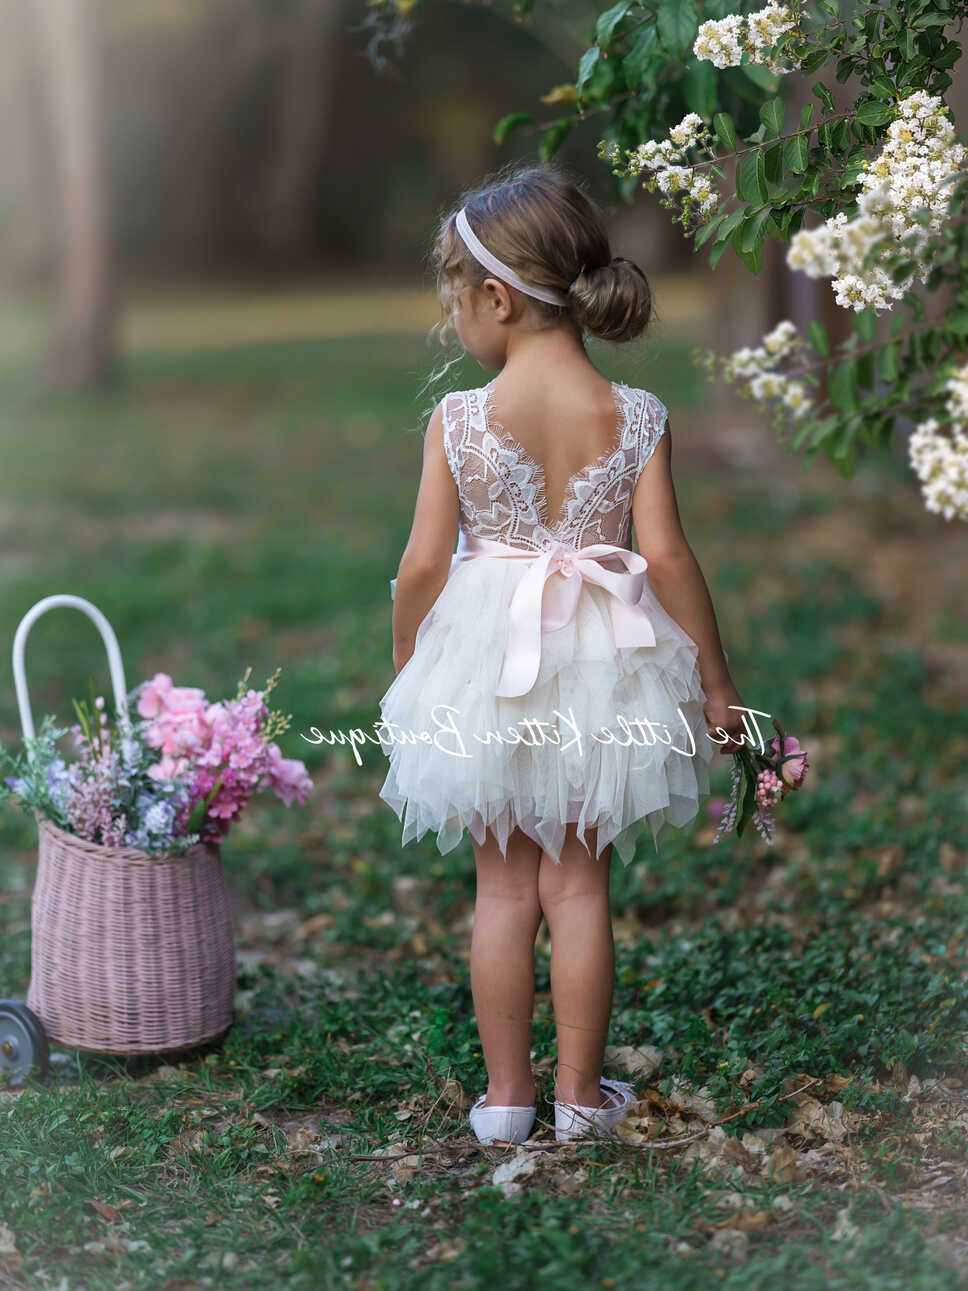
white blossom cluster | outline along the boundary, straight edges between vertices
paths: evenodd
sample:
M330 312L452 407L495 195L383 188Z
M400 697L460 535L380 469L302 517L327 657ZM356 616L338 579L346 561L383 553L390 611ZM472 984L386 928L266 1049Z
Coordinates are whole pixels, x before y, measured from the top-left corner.
M920 481L927 510L943 515L947 521L955 517L964 520L968 519L968 363L953 374L947 385L950 396L945 406L950 415L951 436L942 435L939 420L933 417L919 424L908 442L909 460Z
M888 128L888 138L880 154L859 173L858 215L850 220L843 211L814 229L798 231L791 241L786 263L812 277L830 277L838 305L856 310L891 308L891 301L902 298L916 276L924 281L932 266L931 246L947 213L950 188L946 181L961 169L968 151L955 139L953 123L941 98L918 91L898 103L898 115ZM895 282L888 271L875 261L867 267L862 262L877 241L892 236L897 244L910 236L914 268L904 281ZM930 210L930 222L923 226L911 216L918 208Z
M792 321L784 319L763 340L763 344L755 348L743 347L735 351L723 364L723 376L728 382L741 381L747 383L748 392L756 401L761 402L777 399L798 418L806 414L813 405L804 385L775 370L781 361L791 356L802 342Z
M708 20L700 25L692 50L698 59L710 61L719 69L741 65L744 52L749 55L749 62L764 65L775 74L789 72L799 67L799 60L789 60L785 66L776 61L769 52L783 33L793 29L797 24L790 5L771 3L764 8L748 15L733 14L718 20Z
M598 145L598 155L611 164L614 174L638 175L650 171L642 186L651 191L659 191L670 200L663 205L671 206L676 198L682 201L684 214L692 214L701 220L706 220L719 204L720 198L708 176L696 173L695 168L685 163L687 149L703 145L714 155L709 145L712 135L697 112L690 112L677 124L669 129L667 138L660 141L649 140L626 152L624 159L618 144L603 140Z

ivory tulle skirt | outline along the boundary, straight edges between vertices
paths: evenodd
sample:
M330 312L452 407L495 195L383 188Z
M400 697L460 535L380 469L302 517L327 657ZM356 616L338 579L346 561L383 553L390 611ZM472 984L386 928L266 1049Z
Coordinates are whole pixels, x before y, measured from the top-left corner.
M417 631L414 652L381 699L378 734L390 764L380 795L402 820L402 845L433 831L441 854L454 849L466 829L481 844L490 828L504 854L510 833L518 826L558 862L568 823L575 822L587 851L598 855L610 842L625 865L632 861L638 837L648 829L656 849L671 831L690 825L709 790L709 765L718 747L707 737L696 644L663 608L646 578L639 605L648 612L656 637L654 646L615 647L606 590L584 581L573 619L560 628L543 633L537 678L529 693L519 696L496 696L507 637L509 602L528 562L479 558L455 564L442 591Z

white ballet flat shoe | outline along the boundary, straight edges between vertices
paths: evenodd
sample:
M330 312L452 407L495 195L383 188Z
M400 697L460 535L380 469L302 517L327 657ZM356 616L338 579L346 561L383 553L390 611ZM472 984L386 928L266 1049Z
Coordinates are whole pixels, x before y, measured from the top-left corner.
M480 1142L486 1144L499 1140L513 1142L522 1142L528 1138L536 1117L536 1106L526 1107L504 1106L485 1106L486 1093L473 1104L469 1114L470 1124Z
M625 1082L603 1079L599 1082L602 1091L612 1095L612 1105L603 1107L590 1107L568 1104L555 1099L555 1115L556 1141L567 1141L596 1134L611 1136L613 1126L627 1115L629 1105L637 1101L633 1086Z

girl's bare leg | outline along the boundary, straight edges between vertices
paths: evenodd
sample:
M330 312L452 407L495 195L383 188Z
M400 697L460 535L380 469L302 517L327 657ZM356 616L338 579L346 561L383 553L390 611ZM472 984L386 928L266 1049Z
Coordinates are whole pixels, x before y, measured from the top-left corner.
M471 985L479 1034L489 1079L485 1106L534 1106L535 1089L530 1060L532 1015L534 999L534 943L542 915L538 897L538 870L541 857L541 846L516 829L509 835L506 862L489 830L482 846L473 841L477 873L477 889L470 959Z
M538 874L539 900L551 934L551 987L558 1039L558 1061L555 1096L563 1102L593 1107L609 1105L610 1099L599 1090L614 987L614 946L609 895L611 843L595 858L596 831L588 831L591 857L578 836L575 824L568 825L559 863L543 851Z

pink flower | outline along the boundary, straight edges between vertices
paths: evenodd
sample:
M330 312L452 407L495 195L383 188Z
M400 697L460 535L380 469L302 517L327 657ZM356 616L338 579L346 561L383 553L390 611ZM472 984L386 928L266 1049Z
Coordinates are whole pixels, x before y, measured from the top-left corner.
M267 762L266 775L269 785L286 806L290 806L294 800L304 806L313 786L304 764L298 760L283 758L277 745L272 744L267 751Z
M801 787L809 765L807 753L802 750L798 740L794 737L785 736L783 741L784 757L790 754L799 754L799 756L791 757L782 763L779 773L788 790L796 790ZM780 752L780 742L778 737L773 739L768 747L779 756Z
M706 809L709 819L716 820L720 818L726 805L726 799L720 796L709 798Z
M193 712L206 704L205 692L198 688L180 687L173 687L171 676L159 672L143 689L139 697L138 711L141 716L149 718L156 718L165 714Z
M185 758L175 759L165 752L161 759L148 769L148 775L153 779L160 781L166 781L173 780L181 776L187 769L187 762Z
M173 686L170 677L159 672L140 692L138 711L147 720L145 733L148 744L162 753L159 761L149 772L154 779L181 779L189 788L189 799L179 823L182 827L200 801L207 804L201 837L213 841L224 836L254 793L271 788L287 807L297 800L303 805L313 785L302 762L283 758L277 746L266 744L265 728L270 716L262 691L249 690L239 698L210 704L201 690Z

